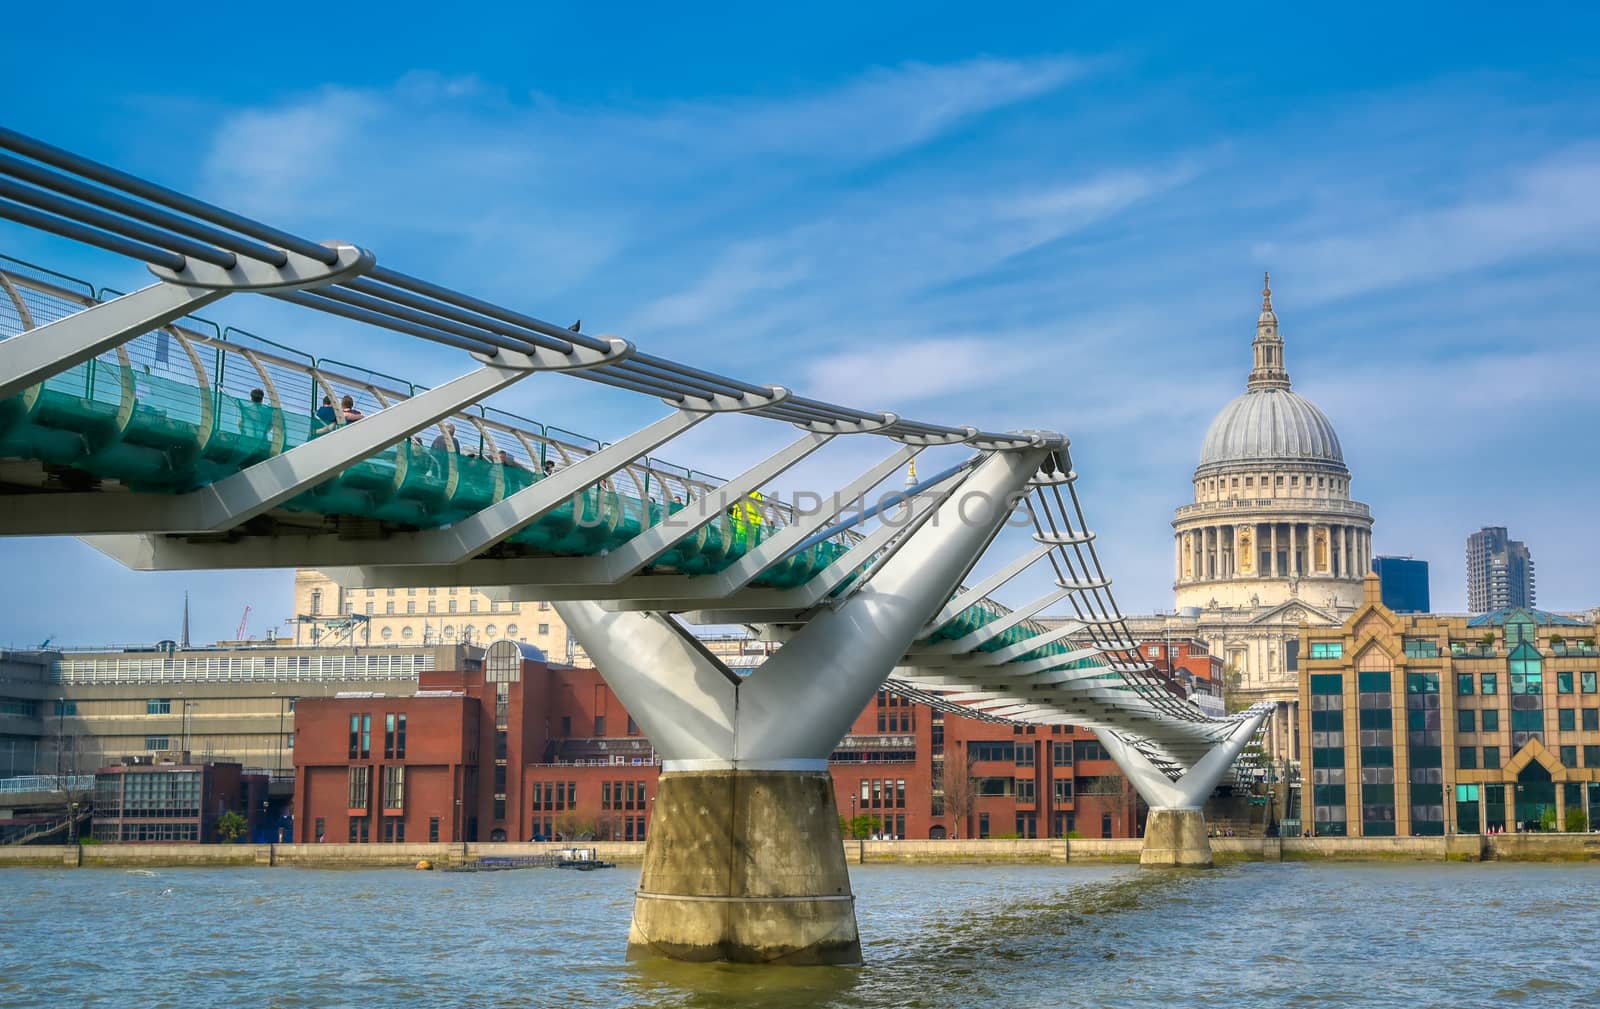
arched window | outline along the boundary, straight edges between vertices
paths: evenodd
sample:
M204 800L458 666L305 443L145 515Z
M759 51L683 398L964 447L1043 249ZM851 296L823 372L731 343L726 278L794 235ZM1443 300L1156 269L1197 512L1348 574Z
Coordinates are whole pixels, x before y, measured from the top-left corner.
M490 645L485 654L485 678L487 682L519 682L523 658L522 649L511 640L502 640Z

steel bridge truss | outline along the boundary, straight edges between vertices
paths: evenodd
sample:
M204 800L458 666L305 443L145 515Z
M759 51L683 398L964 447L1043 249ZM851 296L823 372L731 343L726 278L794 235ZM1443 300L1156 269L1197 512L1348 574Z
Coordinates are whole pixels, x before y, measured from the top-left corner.
M1264 712L1212 719L1177 694L1141 654L1117 606L1082 511L1068 439L1051 431L991 432L847 407L648 354L622 338L591 336L380 265L372 252L351 243L316 243L2 128L0 135L0 217L145 262L156 282L130 294L102 293L33 267L0 265L0 535L76 535L133 569L319 567L347 587L485 585L502 598L596 603L609 613L671 614L691 623L751 625L771 640L802 638L821 613L846 611L931 523L982 484L990 529L961 556L954 590L939 592L896 647L890 688L991 722L1086 725L1178 786L1189 771L1234 759ZM251 292L464 352L473 367L435 389L306 354L194 315L227 295ZM606 445L484 405L493 394L543 371L662 399L668 412L638 431ZM655 454L712 416L740 413L790 427L793 441L726 481L662 462ZM884 455L815 509L764 497L759 518L745 504L792 467L842 436L880 440ZM897 495L872 527L844 513L928 447L964 446L968 458ZM1032 544L991 574L963 583L1009 519L1027 518ZM1015 609L991 598L1009 581L1045 569L1052 588ZM335 405L345 395L356 401L362 419L315 418L321 398ZM988 462L1007 456L1027 464L1020 480L996 482ZM1050 609L1068 617L1053 627L1038 618Z

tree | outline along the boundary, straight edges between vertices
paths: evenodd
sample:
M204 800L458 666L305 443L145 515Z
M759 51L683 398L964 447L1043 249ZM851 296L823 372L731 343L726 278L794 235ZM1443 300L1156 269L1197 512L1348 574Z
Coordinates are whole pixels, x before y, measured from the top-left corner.
M1573 833L1584 833L1589 827L1587 812L1582 808L1577 806L1568 806L1565 812L1565 831Z
M81 814L88 810L93 788L93 767L97 765L82 743L81 731L76 722L69 727L65 720L72 709L63 697L57 701L56 731L54 738L54 772L50 777L52 790L62 796L62 817L68 821L68 844L77 843L78 821Z
M230 811L225 813L219 818L216 827L220 840L225 843L234 843L240 840L246 832L247 826L246 817L235 811Z
M565 841L584 840L594 840L597 833L597 827L594 822L581 819L576 813L569 812L557 817L553 823L553 827L558 839Z
M873 817L867 814L858 814L847 823L848 835L851 839L863 840L870 836L876 823Z
M970 833L970 823L974 810L978 787L978 780L971 775L966 742L957 742L947 746L944 764L944 792L946 813L954 820L951 836L958 839Z

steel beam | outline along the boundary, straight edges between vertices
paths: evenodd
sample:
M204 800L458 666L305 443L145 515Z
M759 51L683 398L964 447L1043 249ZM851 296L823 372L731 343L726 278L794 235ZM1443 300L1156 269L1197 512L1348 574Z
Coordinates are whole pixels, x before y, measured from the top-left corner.
M1039 544L1025 554L1015 559L999 570L959 593L943 607L940 611L924 628L924 636L931 635L1023 572L1054 549L1051 544Z
M230 270L191 260L182 272L152 267L165 280L0 341L0 401L149 331L171 323L235 291L287 290L329 284L369 269L374 261L370 253L349 245L333 246L338 258L332 267L290 252L287 265L281 268L243 258Z

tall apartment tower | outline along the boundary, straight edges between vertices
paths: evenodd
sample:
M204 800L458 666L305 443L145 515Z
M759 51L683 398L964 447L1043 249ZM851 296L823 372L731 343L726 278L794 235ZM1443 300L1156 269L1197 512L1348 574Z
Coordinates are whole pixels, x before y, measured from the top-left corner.
M1468 608L1473 613L1485 613L1509 607L1533 607L1535 603L1535 569L1531 555L1524 543L1509 539L1506 527L1486 527L1468 537L1466 552L1468 591Z

